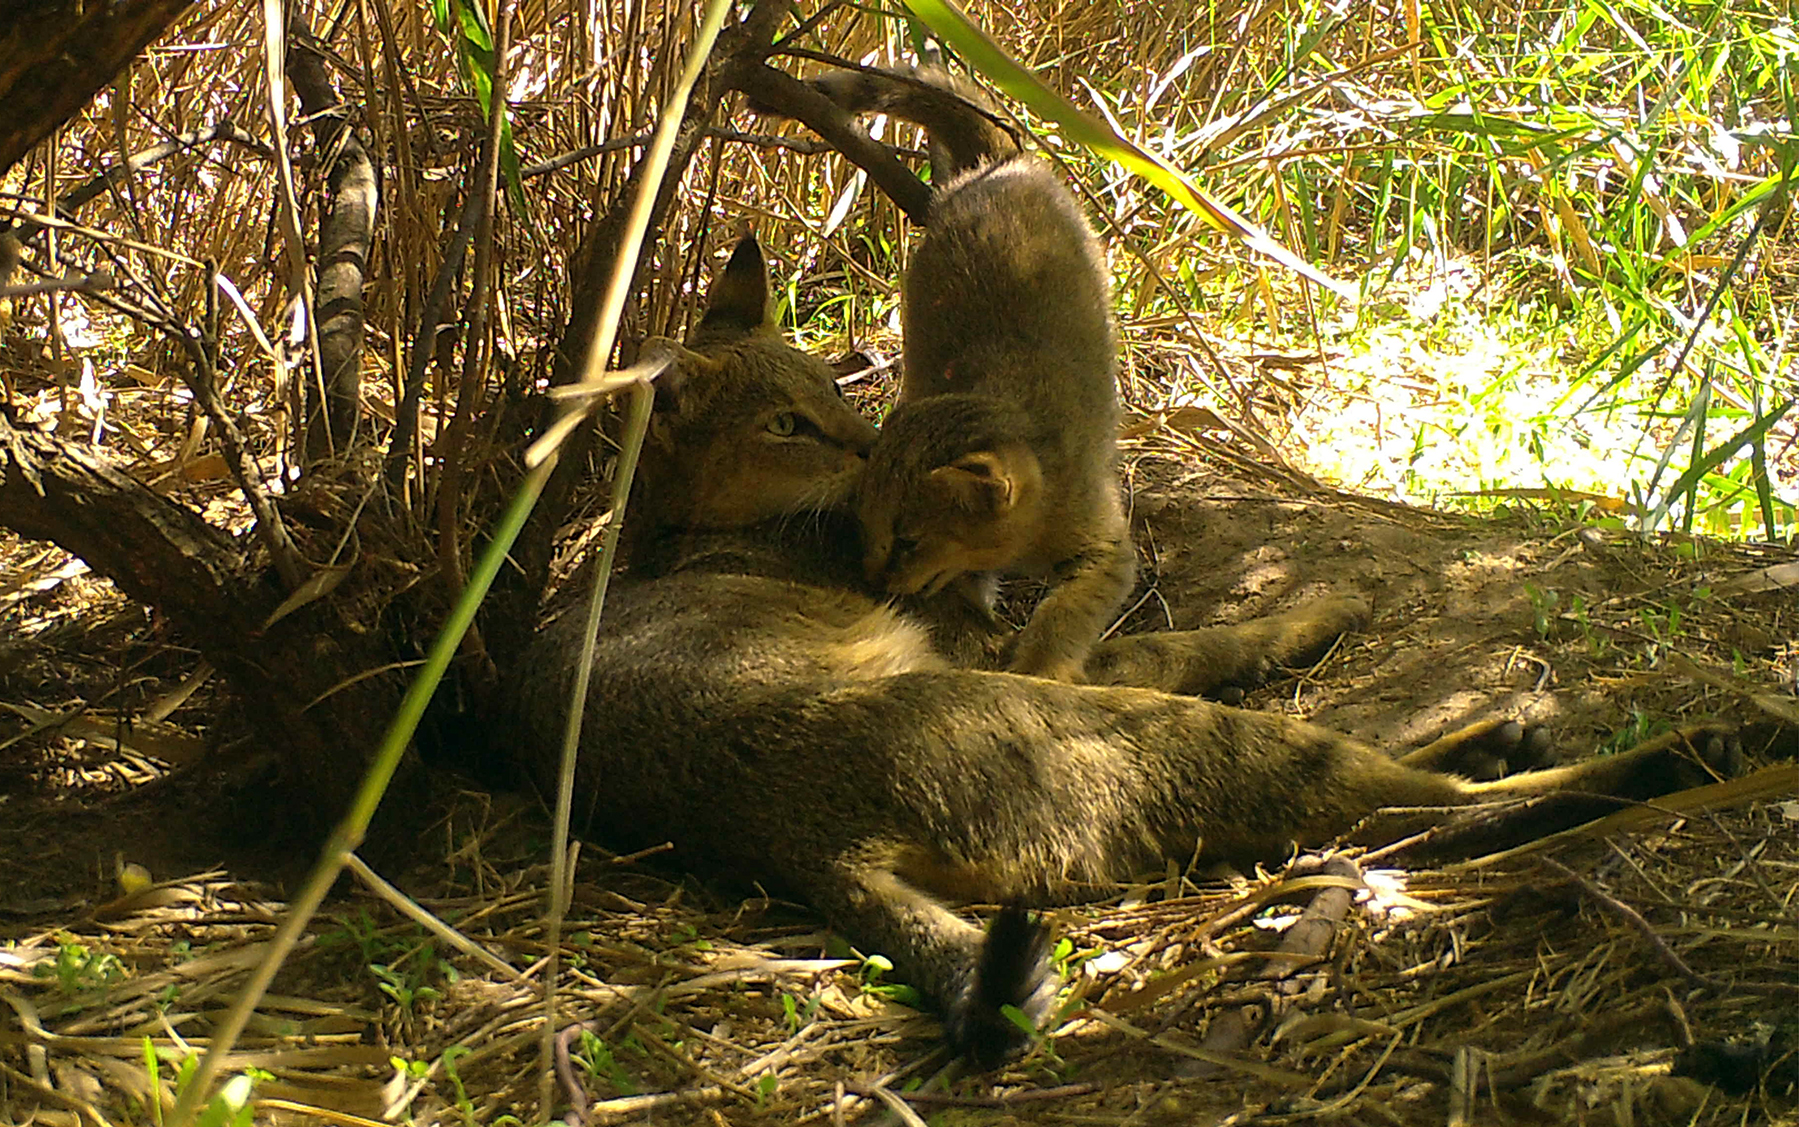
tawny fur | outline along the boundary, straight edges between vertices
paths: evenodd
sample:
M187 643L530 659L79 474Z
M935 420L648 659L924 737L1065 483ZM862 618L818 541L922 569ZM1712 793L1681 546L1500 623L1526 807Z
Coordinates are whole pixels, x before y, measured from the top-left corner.
M1239 627L1108 640L1093 649L1094 677L1155 688L1082 685L953 667L906 615L863 587L856 522L845 510L874 430L840 399L827 367L781 343L764 321L761 285L722 286L707 322L662 390L629 522L640 530L605 609L591 681L574 807L579 830L622 849L673 841L679 863L735 873L814 905L862 951L882 953L948 1015L951 1041L987 1061L1011 1045L990 1041L1013 1027L990 1009L1011 1003L1039 1013L1047 997L1016 961L1036 958L1036 931L1010 921L997 941L1015 945L1011 962L988 951L986 986L975 983L984 936L943 902L948 897L1029 907L1068 900L1087 882L1121 882L1195 855L1279 856L1294 843L1323 842L1383 805L1439 806L1560 789L1647 797L1689 781L1682 758L1664 746L1480 785L1398 763L1360 742L1295 720L1172 694L1244 681L1319 648L1366 614L1351 596ZM507 740L551 789L583 621L575 612L542 629L515 685L515 714ZM734 283L763 269L752 245L733 259ZM994 998L995 983L1012 983L1029 997Z
M982 95L936 68L892 76L854 72L821 81L821 87L852 111L881 110L925 125L933 138L935 190L926 231L903 283L904 372L900 396L872 453L860 501L869 578L896 594L933 596L950 588L978 601L985 596L966 577L987 572L1048 578L1051 588L1016 639L1010 670L1067 681L1083 680L1087 655L1131 590L1136 562L1117 482L1115 348L1105 256L1073 196L1049 164L1025 153L991 121Z

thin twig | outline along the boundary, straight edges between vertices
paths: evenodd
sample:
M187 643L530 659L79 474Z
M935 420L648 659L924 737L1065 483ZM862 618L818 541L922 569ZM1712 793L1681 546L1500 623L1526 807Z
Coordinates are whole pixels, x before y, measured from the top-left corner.
M612 497L613 518L607 525L587 609L586 630L574 680L560 758L558 786L553 817L550 904L545 923L544 1018L540 1047L539 1112L547 1118L553 1085L557 978L562 924L567 905L567 851L578 748L597 635L621 525L654 400L649 380L638 380L633 387ZM645 170L613 263L613 273L595 317L588 349L581 362L580 375L585 382L598 381L611 354L626 296L654 205L692 93L712 53L729 4L713 0L706 9L675 91L663 108L654 139L641 167ZM557 452L540 439L532 450L546 465ZM569 411L585 415L591 401Z
M416 922L457 950L478 960L504 977L519 982L525 981L525 975L485 947L475 942L411 899L375 872L355 854L351 853L345 859L345 865L374 892L402 914Z
M648 143L653 134L641 133L611 139L586 146L522 167L519 172L522 179L531 179L607 153L640 147ZM805 155L813 155L838 151L823 140L811 140L713 126L703 130L703 136L768 148L784 149Z
M885 146L871 138L848 113L820 91L779 70L760 62L732 69L731 84L775 112L802 122L863 170L916 224L923 224L928 212L931 188L898 161Z
M1562 874L1588 896L1620 918L1645 937L1657 953L1675 972L1695 985L1705 989L1723 992L1725 986L1697 972L1657 934L1647 920L1633 908L1603 890L1565 865L1548 856L1539 859L1544 865Z
M920 1091L893 1093L908 1103L933 1106L984 1108L997 1108L1069 1098L1101 1091L1101 1085L1089 1082L1069 1084L1048 1088L1019 1090L991 1096L965 1096L948 1093ZM847 1091L879 1098L880 1093L891 1091L883 1086L851 1082L845 1085Z

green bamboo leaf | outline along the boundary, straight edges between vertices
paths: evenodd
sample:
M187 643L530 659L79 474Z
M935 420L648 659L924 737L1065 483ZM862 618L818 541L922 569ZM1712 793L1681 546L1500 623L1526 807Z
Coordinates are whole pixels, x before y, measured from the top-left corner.
M1782 192L1790 192L1799 181L1799 169L1779 172L1743 190L1734 197L1730 205L1711 217L1688 235L1688 246L1697 245L1721 230L1728 230L1741 216L1759 207Z
M432 12L441 32L453 42L458 72L477 100L483 119L489 114L497 70L493 33L484 7L470 0L432 0ZM510 108L508 104L502 108L500 159L506 197L517 215L527 223L532 221L522 189L522 176L512 130Z
M1754 491L1763 527L1763 538L1772 541L1776 539L1775 504L1767 462L1766 439L1764 434L1750 444L1749 481ZM1740 316L1731 318L1731 330L1747 368L1750 379L1750 393L1754 411L1759 416L1762 405L1761 390L1767 379L1758 358L1758 348L1750 325Z
M1762 442L1769 429L1792 409L1795 401L1788 399L1698 459L1670 486L1661 503L1657 505L1646 525L1652 529L1659 523L1674 499L1693 490L1696 484L1744 446Z
M1052 89L1008 55L952 0L903 0L907 8L976 69L1008 95L1061 126L1066 139L1105 156L1151 182L1213 227L1343 298L1354 300L1355 290L1325 274L1282 246L1260 227L1202 192L1181 170L1155 154L1144 151Z
M1705 434L1710 415L1708 410L1702 409L1695 421L1691 443L1690 468L1701 465L1705 460ZM1682 532L1691 533L1698 506L1698 490L1703 474L1695 475L1688 473L1691 480L1686 492L1686 504L1682 522ZM1701 399L1709 403L1711 385L1709 380L1701 387ZM1678 494L1671 491L1670 498Z

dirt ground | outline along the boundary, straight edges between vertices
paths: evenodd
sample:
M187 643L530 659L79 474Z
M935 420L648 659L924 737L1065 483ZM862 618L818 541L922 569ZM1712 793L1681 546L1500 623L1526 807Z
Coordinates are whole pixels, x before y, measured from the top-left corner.
M1153 446L1132 463L1137 540L1149 555L1155 578L1150 598L1125 622L1128 629L1185 628L1262 616L1324 593L1357 593L1372 603L1375 622L1298 685L1257 698L1271 708L1277 699L1306 718L1383 746L1411 747L1477 718L1498 713L1558 729L1576 746L1593 746L1632 724L1637 710L1664 720L1704 714L1717 703L1670 687L1654 673L1667 650L1731 665L1734 657L1792 685L1798 591L1727 597L1719 593L1731 578L1792 558L1790 552L1686 541L1645 542L1631 533L1600 531L1565 509L1522 508L1494 519L1457 516L1360 498L1262 470L1232 474L1179 449L1158 452Z
M1799 610L1793 590L1752 591L1761 569L1792 561L1791 551L1607 533L1569 509L1521 504L1499 519L1465 518L1358 499L1262 466L1205 437L1163 428L1132 444L1127 468L1146 583L1123 629L1185 628L1264 615L1326 592L1363 594L1375 619L1317 665L1249 694L1246 706L1286 711L1399 750L1495 713L1552 729L1566 755L1624 746L1684 718L1741 719L1760 783L1716 796L1718 812L1681 819L1667 812L1459 868L1403 871L1364 855L1352 878L1308 878L1305 865L1254 873L1158 873L1092 907L1055 914L1075 988L1059 1034L997 1078L960 1075L933 1045L934 1021L892 1001L803 908L707 886L588 847L577 872L570 981L558 1021L591 1023L585 1066L595 1121L719 1124L822 1121L963 1123L1456 1122L1686 1123L1799 1122L1799 803L1790 768ZM0 999L0 1104L11 1122L147 1122L143 1037L201 1042L266 936L295 863L203 832L210 812L188 787L181 809L160 800L163 777L230 741L230 707L156 621L55 552L7 539L0 604ZM536 996L546 821L530 801L450 779L430 798L442 811L421 865L398 882L496 957L456 954L362 885L329 904L231 1063L267 1071L257 1090L259 1120L460 1122L530 1121L538 1090ZM1358 888L1322 955L1271 960L1255 953L1278 941L1335 880ZM163 883L121 896L124 863Z

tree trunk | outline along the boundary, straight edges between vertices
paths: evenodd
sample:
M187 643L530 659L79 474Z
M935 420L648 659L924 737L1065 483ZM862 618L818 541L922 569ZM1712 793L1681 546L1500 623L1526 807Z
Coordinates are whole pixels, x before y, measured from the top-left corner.
M435 566L435 554L402 512L338 502L361 491L337 489L326 474L281 500L297 557L331 559L348 521L355 520L362 556L341 586L270 622L292 586L278 583L258 542L231 538L194 512L143 486L86 443L15 427L0 414L0 526L61 545L133 598L156 609L217 668L238 700L270 777L237 790L237 800L218 804L218 812L263 838L313 846L343 814L409 676L397 663L415 656L443 617L442 585L415 580ZM344 365L327 361L326 374L346 377L336 390L351 388L361 331L360 297L374 211L372 163L339 122L328 126L345 144L330 181L339 212L349 204L344 239L321 230L320 339L329 338L334 296L342 299L348 348ZM503 672L533 632L555 530L565 521L569 485L585 460L573 449L514 556L524 566L504 569L482 617L491 655ZM774 0L758 0L749 18L722 37L704 80L694 93L656 209L647 247L655 247L681 177L734 73L761 63L783 6ZM627 190L596 222L571 260L571 318L558 351L557 378L568 379L586 348L599 295L611 271L631 193ZM376 826L402 842L421 802L389 802ZM318 93L295 54L295 84ZM332 438L341 445L348 428L332 413ZM418 781L403 775L391 785L398 798ZM330 407L355 409L353 394L330 399ZM121 0L108 12L131 10L135 0ZM475 714L481 714L481 686L474 686Z
M4 173L25 154L76 113L186 10L192 0L105 0L81 4L73 0L0 0L0 121L0 173Z
M317 151L328 159L328 196L320 218L317 282L314 302L323 397L313 379L306 379L305 412L306 459L310 461L347 451L356 441L360 415L360 365L364 334L363 290L375 226L378 192L374 165L359 137L343 116L341 99L326 70L323 56L310 46L298 27L291 27L287 60L288 74L312 127Z
M242 546L193 512L137 482L91 448L53 435L16 428L0 413L0 524L31 538L52 541L80 558L131 597L159 611L225 678L277 770L262 792L228 810L240 827L270 842L310 847L341 817L404 687L403 675L360 676L394 663L390 637L349 617L371 601L358 599L355 573L327 598L316 600L270 624L267 620L285 597L267 569L248 566ZM417 804L388 804L402 810Z

